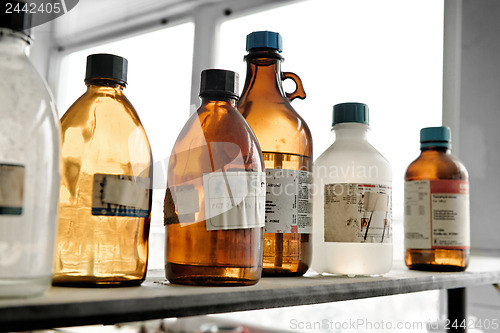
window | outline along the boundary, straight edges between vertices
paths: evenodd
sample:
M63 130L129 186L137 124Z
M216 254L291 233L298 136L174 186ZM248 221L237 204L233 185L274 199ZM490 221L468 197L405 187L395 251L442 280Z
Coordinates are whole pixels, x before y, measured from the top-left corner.
M61 116L78 97L85 92L84 80L87 56L94 53L110 53L125 57L128 61L128 84L124 92L136 109L150 141L154 162L154 175L153 206L151 223L149 268L164 268L163 203L166 185L166 164L177 135L189 116L190 106L191 72L193 50L194 24L190 22L172 27L70 53L62 59L57 101L59 112Z

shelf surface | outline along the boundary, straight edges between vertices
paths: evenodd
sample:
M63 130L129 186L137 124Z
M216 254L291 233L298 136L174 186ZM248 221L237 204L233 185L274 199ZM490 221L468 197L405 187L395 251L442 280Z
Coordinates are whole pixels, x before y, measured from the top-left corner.
M467 272L449 273L409 271L402 263L396 262L392 270L383 276L361 276L350 278L345 276L323 275L309 275L297 278L263 278L257 285L244 287L197 287L172 285L165 281L163 270L149 270L147 280L139 287L105 288L77 288L53 287L42 297L23 299L0 299L0 331L24 330L96 324L109 324L172 317L181 317L208 314L321 303L400 294L439 289L450 289L500 283L500 258L478 257L473 256Z

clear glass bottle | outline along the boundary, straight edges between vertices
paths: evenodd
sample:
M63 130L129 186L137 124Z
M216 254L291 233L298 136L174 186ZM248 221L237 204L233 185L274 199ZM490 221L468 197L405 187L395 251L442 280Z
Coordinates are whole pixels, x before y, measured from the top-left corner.
M230 71L211 69L202 71L200 93L202 105L189 119L180 133L173 148L169 162L167 188L164 207L166 232L166 278L173 283L199 285L249 285L257 283L261 277L264 229L265 193L265 175L262 154L257 140L251 129L236 108L238 93L238 75Z
M138 285L145 279L148 257L148 240L151 214L152 154L147 136L134 108L122 91L127 83L127 60L118 56L107 54L95 54L88 56L85 82L88 89L68 110L61 119L63 139L62 151L63 173L60 195L59 223L54 276L54 283L60 285L118 286L125 285Z
M389 162L367 141L367 133L369 129L368 106L361 103L342 103L334 106L332 127L335 133L335 141L315 162L313 175L314 181L313 207L314 235L313 267L317 272L350 275L364 275L383 274L391 270L393 257L392 230L392 170Z
M27 56L30 42L30 16L23 12L7 14L2 10L0 14L0 185L0 297L31 296L43 293L51 284L54 244L57 222L57 210L60 175L60 127L53 100L45 82L37 72Z
M405 213L404 217L405 227L405 263L410 269L434 271L462 271L466 269L469 261L470 249L470 219L469 186L467 170L459 160L451 154L451 132L447 126L423 128L420 133L421 153L419 157L408 166L405 176Z
M312 201L309 191L312 180L312 136L306 123L292 107L290 101L296 98L304 99L306 96L300 79L295 73L281 72L281 64L283 57L279 54L282 50L282 39L278 33L267 31L258 31L247 35L247 54L245 58L247 65L246 81L238 107L257 137L263 153L267 179L266 208L266 226L263 271L263 276L299 276L304 274L310 266L312 253L311 233L312 229ZM292 79L296 85L296 90L292 93L284 93L282 82L286 79Z

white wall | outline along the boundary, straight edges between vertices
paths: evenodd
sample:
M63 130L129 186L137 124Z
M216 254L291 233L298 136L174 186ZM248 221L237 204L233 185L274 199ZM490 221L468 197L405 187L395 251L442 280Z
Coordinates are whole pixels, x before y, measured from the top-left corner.
M448 19L453 29L445 33L445 63L451 61L447 74L445 66L444 93L449 99L445 99L445 111L449 116L443 118L456 127L454 135L458 140L458 155L470 172L471 196L471 242L473 253L487 254L500 256L500 191L500 117L500 0L447 0ZM470 318L477 317L485 323L494 319L498 320L500 311L500 292L492 286L468 288L468 311ZM499 332L491 328L482 330L485 332ZM456 117L451 116L453 109L458 112ZM446 48L447 38L450 47Z
M471 237L473 249L493 251L500 255L500 186L500 19L500 1L494 0L463 0L462 5L461 61L460 70L461 74L459 126L458 136L460 145L459 150L460 158L467 168L470 174L471 192Z

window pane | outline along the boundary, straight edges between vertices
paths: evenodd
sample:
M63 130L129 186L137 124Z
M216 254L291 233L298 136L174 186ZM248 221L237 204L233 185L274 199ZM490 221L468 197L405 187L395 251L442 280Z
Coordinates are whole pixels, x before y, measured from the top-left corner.
M128 58L128 84L124 92L136 109L149 138L155 163L154 168L154 179L155 187L153 195L153 202L149 268L164 268L163 233L163 203L166 185L166 164L177 135L189 116L190 104L191 75L194 33L194 24L191 22L94 47L72 53L62 59L61 73L57 99L60 115L64 114L69 107L85 90L84 80L87 55L95 53L110 53Z

